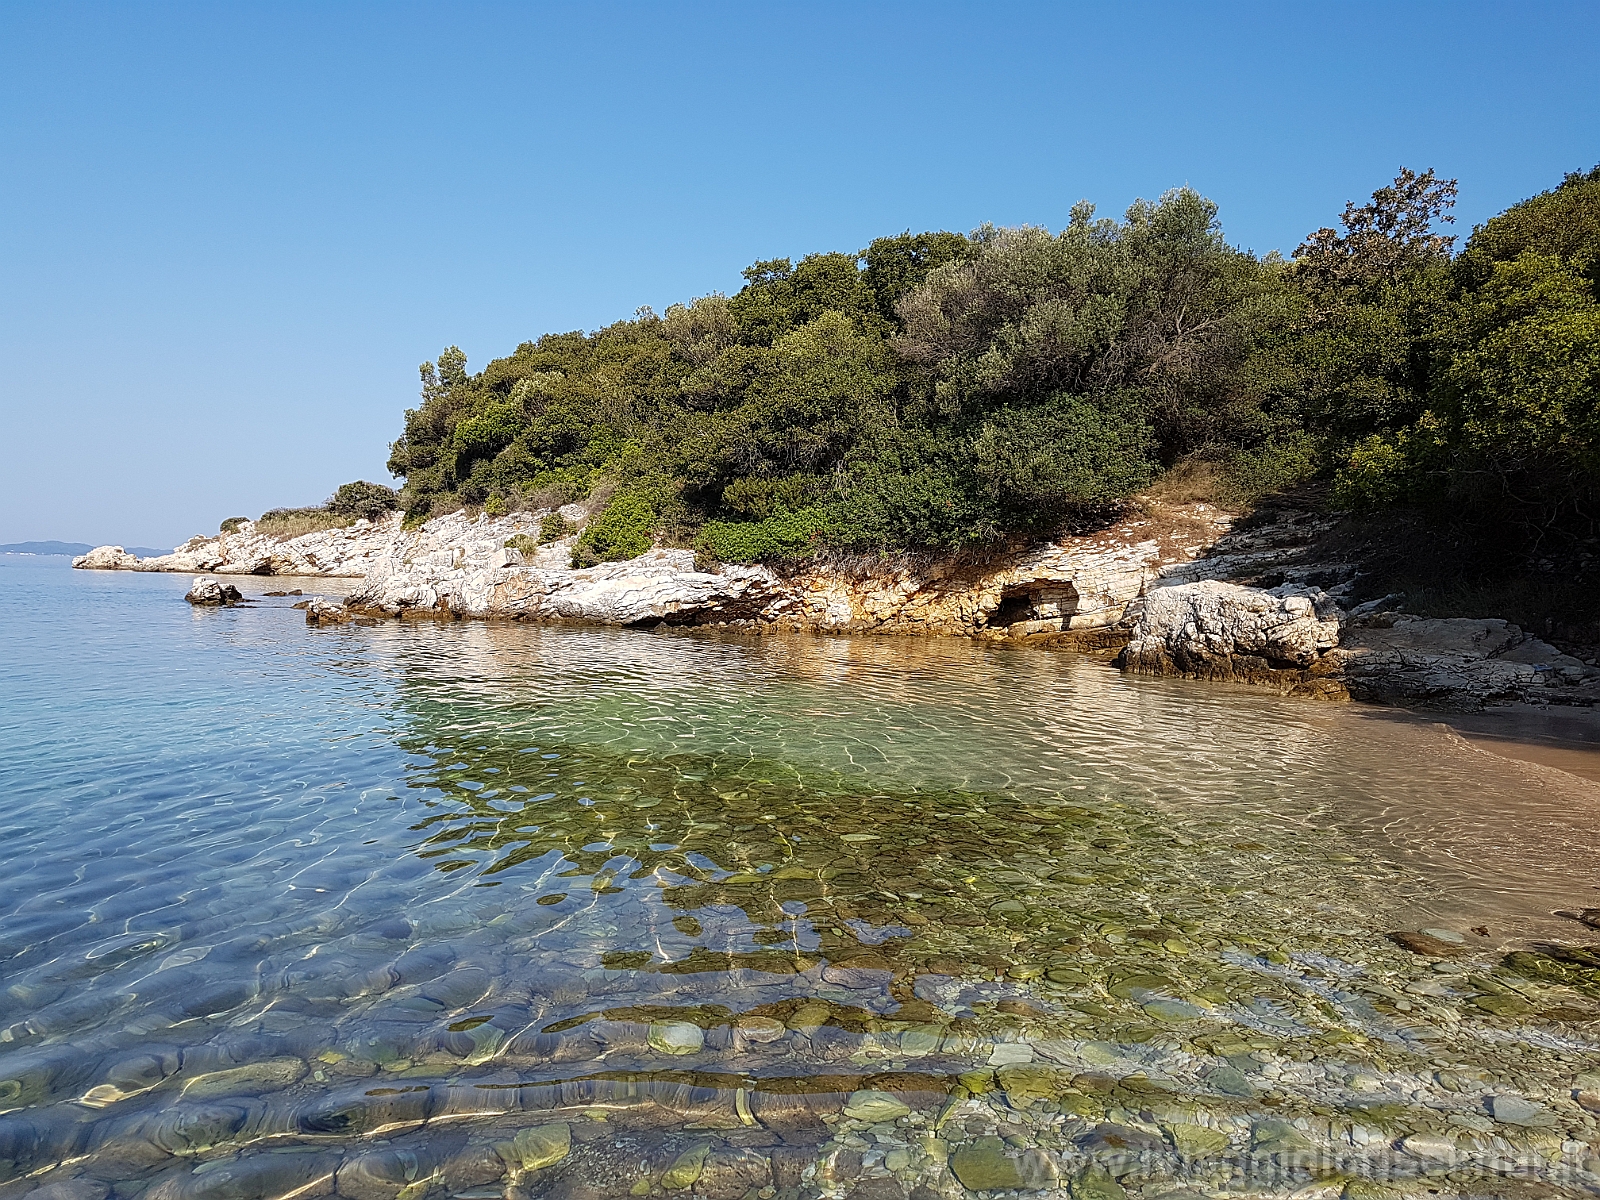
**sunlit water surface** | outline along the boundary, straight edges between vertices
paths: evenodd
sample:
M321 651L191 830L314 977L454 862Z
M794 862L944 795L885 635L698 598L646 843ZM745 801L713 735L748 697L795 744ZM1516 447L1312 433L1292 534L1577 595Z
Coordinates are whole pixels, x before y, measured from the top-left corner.
M851 1196L866 1200L1068 1188L1076 1195L1592 1194L1600 1074L1600 934L1551 912L1594 907L1600 784L1491 754L1430 723L1210 685L1129 680L1092 660L939 641L770 637L416 622L308 630L289 596L229 610L190 609L182 577L77 572L13 560L0 569L0 745L0 1196L136 1197ZM324 583L249 579L251 594ZM1385 934L1428 931L1408 952Z

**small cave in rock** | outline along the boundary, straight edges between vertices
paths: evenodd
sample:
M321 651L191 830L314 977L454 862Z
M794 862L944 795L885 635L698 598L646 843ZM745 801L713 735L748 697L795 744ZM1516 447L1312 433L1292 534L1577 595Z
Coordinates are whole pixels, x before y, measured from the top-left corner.
M1033 602L1028 590L1007 589L1002 593L1001 604L989 615L988 624L992 627L1008 626L1015 623L1031 619L1033 610Z
M1049 620L1068 617L1077 610L1078 594L1072 584L1062 581L1036 581L1007 587L1002 590L999 605L989 614L987 623L992 628L1003 628L1022 622L1038 620Z

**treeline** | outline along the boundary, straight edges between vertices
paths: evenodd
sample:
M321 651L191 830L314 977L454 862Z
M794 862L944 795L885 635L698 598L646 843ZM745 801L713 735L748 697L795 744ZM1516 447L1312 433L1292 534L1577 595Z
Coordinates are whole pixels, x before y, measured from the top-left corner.
M712 295L588 333L547 334L473 374L454 346L422 368L422 397L393 446L389 469L406 480L398 500L412 522L466 504L494 512L588 499L599 504L574 553L579 562L634 557L658 538L724 561L776 560L827 552L947 551L1044 536L1105 515L1173 469L1239 501L1324 478L1344 505L1434 504L1514 512L1531 529L1589 520L1600 460L1600 167L1520 204L1475 230L1461 250L1439 229L1449 222L1455 182L1409 171L1305 240L1291 259L1255 256L1225 243L1213 204L1187 188L1132 205L1118 222L1080 202L1059 234L1032 227L879 237L863 251L756 262L736 296Z

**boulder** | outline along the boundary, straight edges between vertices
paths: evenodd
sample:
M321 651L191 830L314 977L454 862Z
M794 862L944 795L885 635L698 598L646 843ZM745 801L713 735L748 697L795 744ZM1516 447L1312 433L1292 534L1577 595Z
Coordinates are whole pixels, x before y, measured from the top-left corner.
M1283 692L1331 695L1342 693L1342 686L1320 668L1326 654L1339 644L1341 613L1331 597L1318 589L1293 584L1266 589L1206 579L1200 582L1157 587L1129 608L1132 624L1130 641L1118 660L1123 669L1136 674L1172 675L1273 685Z
M317 597L305 603L306 623L312 625L341 624L351 619L352 613L343 603L324 597Z
M227 584L215 579L196 577L185 599L192 604L211 606L235 603L241 600L242 596L238 589L231 584Z

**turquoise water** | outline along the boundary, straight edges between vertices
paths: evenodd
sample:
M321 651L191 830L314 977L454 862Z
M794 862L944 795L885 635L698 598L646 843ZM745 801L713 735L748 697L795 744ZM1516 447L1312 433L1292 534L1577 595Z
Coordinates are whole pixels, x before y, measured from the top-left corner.
M1405 1194L1590 1194L1600 1183L1585 1073L1600 1069L1600 959L1581 949L1600 935L1549 914L1593 904L1595 784L1487 754L1442 729L1345 706L1292 703L1240 689L1129 680L1090 660L953 643L415 623L308 630L289 596L218 611L184 605L185 577L78 572L15 561L0 568L0 712L7 805L0 812L0 1195L114 1196L901 1196L1047 1188L1085 1194ZM315 581L250 580L245 592L315 586ZM1384 935L1430 930L1417 955Z

